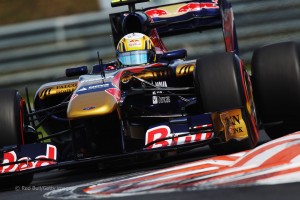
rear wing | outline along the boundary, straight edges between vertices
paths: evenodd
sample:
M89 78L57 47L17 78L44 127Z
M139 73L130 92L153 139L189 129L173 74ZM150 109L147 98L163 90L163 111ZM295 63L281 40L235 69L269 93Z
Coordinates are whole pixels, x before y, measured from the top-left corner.
M145 34L149 35L150 31L147 31L150 26L155 27L160 37L163 37L181 34L193 32L201 32L206 30L219 28L222 29L223 33L226 51L238 54L239 52L235 27L233 13L231 5L227 0L195 0L191 1L186 1L179 3L171 4L148 8L132 12L132 8L129 12L114 13L110 14L110 18L115 48L119 41L126 33L133 32L142 32ZM130 23L125 24L129 14L131 18L136 17L136 19L130 21Z
M174 4L155 7L144 9L143 12L153 19L154 22L161 21L166 21L167 26L156 28L160 36L167 36L180 34L188 32L201 31L213 28L217 28L222 26L221 15L218 3L209 2L205 2L202 0L195 1L189 1L181 3Z

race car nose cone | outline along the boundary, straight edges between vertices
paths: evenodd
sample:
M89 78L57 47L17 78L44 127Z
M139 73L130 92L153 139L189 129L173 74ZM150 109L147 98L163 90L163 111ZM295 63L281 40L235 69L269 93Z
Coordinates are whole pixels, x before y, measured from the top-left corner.
M105 115L111 113L116 109L117 103L114 97L106 92L104 91L100 91L102 92L98 92L83 94L77 96L71 100L68 106L67 112L67 116L69 119L73 119L87 117L91 117Z

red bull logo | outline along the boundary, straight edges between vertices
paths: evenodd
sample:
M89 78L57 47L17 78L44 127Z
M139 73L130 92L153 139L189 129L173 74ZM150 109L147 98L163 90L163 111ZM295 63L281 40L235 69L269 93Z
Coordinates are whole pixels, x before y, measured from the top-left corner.
M164 125L156 127L147 130L146 135L146 139L145 144L152 144L146 148L151 149L163 147L173 146L192 143L211 139L214 135L214 133L213 132L203 133L199 133L191 135L185 135L185 133L176 133L172 134L170 129L167 125Z
M182 14L190 12L198 11L202 9L217 9L219 8L218 4L218 0L213 0L210 2L200 2L202 3L197 2L193 2L185 4L182 7L182 4L179 4L177 9L175 10L168 7L163 7L159 8L151 9L145 12L148 15L153 18L158 17L163 17L172 16L177 14L178 16L178 13L182 13Z
M131 47L142 46L142 45L141 41L137 39L132 39L134 40L130 40L129 43L129 47Z
M189 3L186 5L180 8L179 8L178 12L180 13L182 12L186 13L184 12L189 12L198 11L202 9L214 9L219 8L218 3L217 5L218 1L219 0L213 0L212 3Z
M0 174L5 173L21 171L25 170L30 169L36 168L53 164L56 164L55 160L57 159L57 149L54 145L50 145L48 143L46 151L46 155L42 155L38 156L34 159L34 162L31 158L27 157L24 157L17 159L17 155L15 151L12 151L4 153L3 161L2 164L6 164L7 163L8 165L1 166L0 169ZM13 163L12 164L8 164L9 163Z
M159 17L165 15L167 15L167 11L162 9L153 9L146 11L146 14L150 16L151 17Z

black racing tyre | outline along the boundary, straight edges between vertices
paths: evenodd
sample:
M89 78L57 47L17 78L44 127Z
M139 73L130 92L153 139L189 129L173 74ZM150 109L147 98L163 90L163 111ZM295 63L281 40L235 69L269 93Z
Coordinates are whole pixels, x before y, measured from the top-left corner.
M299 113L300 109L300 49L299 44L292 42L283 42L265 46L255 50L252 59L252 78L254 94L258 115L265 127L265 130L270 138L274 139L296 131L300 131L300 125L299 121L300 117Z
M25 119L25 113L27 112L25 102L17 90L11 89L0 89L0 114L1 112L0 119L0 148L4 146L13 145L18 145L23 144L25 140L23 131L24 125L24 120L27 124L28 120ZM19 174L21 175L14 176L5 181L6 186L19 185L28 185L32 182L33 174Z
M300 130L299 125L299 121L295 121L289 120L291 121L282 121L278 123L270 124L268 124L264 125L264 129L265 131L271 139L275 139L283 136L287 134L295 132Z
M196 94L199 105L204 113L220 111L239 108L246 108L247 100L246 94L250 92L244 86L245 77L244 76L246 72L241 66L240 60L234 53L220 53L218 54L214 54L197 60L196 64L196 68L194 72L194 83L196 91ZM255 108L253 103L253 114L251 114L245 110L243 117L248 131L249 137L239 141L237 140L230 140L226 142L221 142L211 143L210 146L216 153L221 154L236 152L252 148L257 144L257 134L256 123ZM250 84L249 88L251 87L250 80L246 85ZM250 95L252 98L252 91ZM253 120L251 122L251 116Z
M24 140L23 131L23 121L24 119L23 114L25 103L24 101L17 90L9 89L1 89L0 92L0 114L1 112L0 119L0 146L13 145L17 145L22 144Z

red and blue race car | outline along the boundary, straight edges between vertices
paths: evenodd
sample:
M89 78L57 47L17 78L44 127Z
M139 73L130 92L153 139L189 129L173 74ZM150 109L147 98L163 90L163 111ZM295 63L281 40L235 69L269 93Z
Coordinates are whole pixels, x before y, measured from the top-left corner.
M292 42L279 43L260 48L254 52L253 61L252 76L250 76L243 62L240 58L232 8L226 0L196 0L137 10L134 5L147 0L113 0L112 6L128 5L128 11L110 14L110 19L114 43L119 58L115 61L104 63L99 58L99 64L93 66L90 72L86 66L66 69L66 80L43 84L36 92L32 108L27 97L26 102L17 90L9 89L0 89L0 113L0 179L7 179L13 184L30 184L34 173L59 168L64 168L127 158L185 150L207 145L218 154L236 152L255 147L259 138L258 127L262 122L270 136L275 138L300 128L296 120L299 119L300 89L299 45ZM183 49L168 51L160 37L219 29L223 32L225 48L224 53L216 53L193 60L186 60L187 51ZM138 35L151 40L143 46L153 45L152 53L143 51L123 52L127 48L135 48L141 44ZM41 134L36 130L42 126L45 133ZM139 64L137 62L147 59L147 63ZM123 44L119 41L129 42Z

